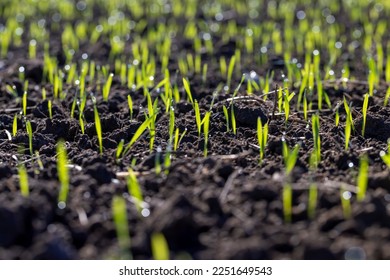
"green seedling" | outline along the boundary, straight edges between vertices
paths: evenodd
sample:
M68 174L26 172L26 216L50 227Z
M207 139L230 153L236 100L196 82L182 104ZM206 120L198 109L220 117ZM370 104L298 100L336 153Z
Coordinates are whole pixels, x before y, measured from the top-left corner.
M199 105L196 99L194 105L195 118L198 134L198 136L200 136L202 124L201 123L201 119Z
M227 72L227 85L230 91L231 84L231 81L235 65L236 61L236 56L233 56L230 61L229 64Z
M374 91L374 87L376 83L377 77L377 69L375 64L375 60L373 58L369 57L368 60L368 67L369 69L368 80L369 96L373 96Z
M17 114L15 114L13 120L12 132L12 136L15 137L17 133L18 127L17 122L17 118L18 120Z
M383 151L380 152L380 156L385 164L386 164L389 169L390 167L390 139L388 139L387 144L387 152Z
M157 150L155 156L155 174L158 175L160 174L162 169L161 164L161 147L157 147Z
M187 131L187 129L185 129L182 133L180 137L179 136L179 128L176 128L175 132L175 136L173 150L176 151L179 146L181 141L185 135Z
M303 100L303 106L304 118L306 122L308 118L308 106L306 93L304 93Z
M127 211L126 202L124 198L117 196L115 196L112 201L112 214L118 240L120 250L121 254L120 255L122 259L132 259L132 255L130 249L131 242L130 239L129 228L127 216Z
M16 90L16 87L14 86L6 85L6 91L10 94L15 98L18 98L18 94Z
M23 115L26 116L27 112L27 91L25 91L23 95L22 102Z
M368 172L369 164L367 155L365 155L360 158L359 171L357 179L357 200L359 201L363 201L366 195L366 193L368 182Z
M187 95L188 99L193 106L194 104L194 102L190 88L190 86L189 81L185 78L182 79L185 91Z
M208 152L208 148L209 132L209 124L211 112L210 111L206 112L206 113L202 122L203 122L204 141L204 157L207 157Z
M286 142L287 141L282 141L283 143L283 156L285 167L286 174L288 177L291 173L291 172L295 166L297 160L300 147L299 143L298 145L297 143L292 150L290 150Z
M33 155L33 135L32 126L30 121L27 121L26 124L26 130L28 135L29 141L29 146L30 154Z
M339 107L337 107L335 113L335 126L338 127L339 125L340 116L339 113Z
M139 213L141 213L142 207L143 197L141 189L135 174L133 170L130 167L128 170L127 185L128 191L131 196L135 199L135 204L137 209Z
M111 86L114 74L112 72L108 77L106 82L103 88L103 99L104 101L108 101L109 93L110 95Z
M154 117L154 115L152 115L144 121L136 131L130 141L126 146L125 150L124 150L123 154L127 154L127 153L130 149L141 136L147 128L148 128Z
M101 155L103 154L103 143L102 130L101 123L98 111L96 106L94 106L94 112L95 128L96 130L99 147L100 156Z
M320 129L319 117L318 114L316 114L312 116L312 129L314 145L315 165L315 166L319 166L318 165L321 160L321 142L319 129Z
M48 108L49 118L51 121L53 116L52 113L52 101L50 100L48 100Z
M172 146L173 145L169 144L166 150L164 157L164 166L165 170L164 172L166 175L169 174L169 169L171 165L171 160Z
M153 233L151 236L151 243L152 255L154 260L169 260L169 256L170 256L168 244L163 234L161 233Z
M309 188L308 203L308 215L309 219L313 219L315 216L317 204L318 196L318 189L316 184L315 183L311 183Z
M118 145L116 151L116 161L119 161L123 151L124 147L124 139L121 139L121 140Z
M362 111L363 121L362 126L362 130L361 132L363 137L364 137L366 125L366 121L368 108L369 98L369 94L365 94L363 104Z
M207 78L208 64L204 64L202 68L202 80L203 84L205 83Z
M60 140L57 144L56 150L57 154L57 169L58 177L61 186L58 198L58 202L60 203L61 202L66 203L69 191L69 177L68 166L67 153L64 142Z
M267 144L268 138L268 123L267 123L263 126L260 118L258 118L257 121L257 134L258 144L260 148L260 163L263 159L265 154L265 149Z
M169 142L171 145L174 138L175 124L175 114L174 109L172 106L169 113L169 130L168 128L169 134Z
M289 224L292 220L292 186L290 182L291 178L290 177L291 173L295 166L298 156L300 146L297 143L293 149L294 150L290 150L286 142L283 140L283 155L287 180L288 181L284 184L282 193L283 205L284 220Z
M292 219L292 186L290 183L286 183L285 185L284 183L282 194L283 203L283 207L284 221L288 223L291 223Z
M341 206L342 204L343 214L345 219L350 219L351 217L351 202L350 200L352 196L351 192L345 190L344 186L342 186L340 192Z
M232 126L232 131L235 136L237 132L236 120L234 110L234 106L231 106L231 113L230 118Z
M223 77L227 75L227 65L226 58L223 56L222 56L219 61L220 65L220 72L222 77Z
M18 168L19 184L21 193L24 197L28 197L29 195L29 190L28 175L26 169L24 165L19 165Z
M228 132L230 131L229 122L229 115L227 107L224 104L223 106L223 111L226 122L226 131Z
M72 104L71 109L70 117L73 118L74 118L74 115L77 103L77 99L76 96L73 100Z
M352 131L353 130L354 130L352 113L350 108L346 101L345 96L343 102L344 102L344 106L346 114L346 118L345 133L345 150L348 150L349 146L350 139Z

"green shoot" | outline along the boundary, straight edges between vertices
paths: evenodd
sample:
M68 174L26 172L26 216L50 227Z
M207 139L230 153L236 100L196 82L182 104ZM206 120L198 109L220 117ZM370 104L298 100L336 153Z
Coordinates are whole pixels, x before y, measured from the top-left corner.
M190 88L189 81L185 78L182 79L185 91L191 104L194 105L194 102Z
M342 204L343 214L345 219L349 219L351 216L351 204L350 200L352 196L350 192L345 190L344 186L342 186L340 192L341 206Z
M260 118L258 118L257 123L257 135L258 143L260 147L260 163L263 159L265 154L265 148L267 144L268 138L268 123L267 123L263 126Z
M294 168L297 160L300 147L299 143L298 145L297 143L292 150L290 150L286 142L287 141L283 141L283 155L286 172L286 175L289 176L291 172Z
M209 128L209 124L211 112L209 110L205 115L203 121L204 140L204 157L207 157L208 151L208 146Z
M204 64L202 70L202 82L205 83L207 78L208 64Z
M176 128L175 135L174 143L174 147L173 148L175 152L179 146L179 145L181 141L185 135L187 131L187 129L185 129L182 133L180 137L179 136L179 128Z
M225 76L227 73L227 65L226 58L223 56L222 56L219 61L220 63L220 70L221 76Z
M169 113L169 131L168 129L169 133L169 143L172 143L174 135L175 125L175 115L174 108L172 107Z
M15 137L17 133L18 128L17 123L17 114L15 114L13 121L12 132L12 136Z
M49 118L51 121L53 116L52 115L52 101L50 100L48 100L48 108Z
M26 128L29 140L29 146L30 154L33 155L33 133L31 123L32 122L28 121L26 123Z
M118 145L116 151L116 160L118 161L120 158L122 154L124 146L124 139L121 139L121 140Z
M57 143L56 151L57 153L57 168L58 178L60 182L61 185L59 194L58 198L58 202L61 202L66 203L69 191L69 174L68 169L67 154L64 142L62 141L61 141Z
M232 127L232 131L235 136L237 132L236 121L234 110L234 108L235 107L231 106L231 118L230 116Z
M364 137L366 124L366 120L368 108L369 94L365 94L363 104L362 111L363 119L362 128L362 132L361 132L363 137Z
M124 198L118 196L114 196L112 203L112 214L116 230L119 246L121 253L121 259L132 259L132 255L130 251L130 244L131 246L130 238L128 222L127 217L127 211L126 202Z
M22 102L23 115L26 116L27 112L27 92L25 91L23 95Z
M306 122L308 118L308 106L306 93L304 93L303 98L303 106L304 118Z
M282 193L283 205L284 220L289 224L292 220L292 186L289 182L291 178L290 179L290 175L295 166L298 157L299 149L300 148L299 144L296 144L293 150L291 151L285 141L283 141L283 155L286 172L287 179L287 183L284 184Z
M96 130L99 147L100 156L101 155L103 154L103 143L102 130L101 123L98 111L96 106L94 106L94 112L95 128Z
M357 181L357 200L360 201L364 200L366 193L368 181L368 170L369 164L367 155L365 155L360 158L359 171Z
M285 222L290 223L291 223L292 219L292 188L291 184L287 183L285 184L284 184L282 193L283 201L283 210L284 218Z
M346 116L345 135L345 150L348 150L351 134L354 129L353 123L352 114L351 110L344 96L344 106L347 116Z
M130 167L128 170L127 185L128 191L131 196L135 199L135 204L138 211L140 214L142 209L141 204L143 202L143 198L141 189L135 174L133 170Z
M386 164L389 169L390 167L390 139L388 139L387 146L387 154L385 151L381 151L380 154L380 156L385 164Z
M163 234L161 233L153 233L151 236L151 246L153 258L155 260L169 260L169 254L170 256L168 244Z
M223 106L223 111L226 122L226 130L228 133L230 129L229 124L229 116L227 107L224 104Z
M19 165L18 168L19 184L21 193L24 197L28 197L29 195L29 190L28 175L26 169L24 165Z
M144 121L136 131L130 141L127 145L123 153L124 154L126 154L128 151L134 144L144 132L149 126L152 121L154 117L154 115L152 115Z
M200 136L201 130L201 125L202 127L201 120L200 111L198 102L196 101L198 100L195 100L194 107L195 115L195 119L197 127L198 132L198 136Z
M76 106L77 100L77 98L74 98L72 103L70 117L73 118L74 118L74 114Z
M157 151L155 155L155 174L158 175L160 174L162 169L161 164L161 147L157 147Z
M318 114L316 114L312 116L312 129L314 145L315 159L315 163L313 163L317 166L321 160L321 142L319 130L320 127L319 118Z
M230 90L231 85L231 81L234 68L236 60L236 58L237 57L233 56L230 61L229 64L227 72L227 85Z
M103 88L103 99L104 101L108 101L108 99L110 92L112 82L114 74L112 72L108 77L108 78Z
M338 127L339 125L340 116L339 113L339 109L337 106L335 114L335 126Z
M311 183L309 188L308 207L308 215L309 219L313 219L315 216L316 209L318 196L318 189L316 184L315 183Z

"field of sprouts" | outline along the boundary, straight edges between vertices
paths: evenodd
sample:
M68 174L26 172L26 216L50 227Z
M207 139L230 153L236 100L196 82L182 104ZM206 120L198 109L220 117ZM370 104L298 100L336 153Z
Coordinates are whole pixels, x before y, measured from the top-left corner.
M390 82L390 2L370 0L319 0L310 4L303 0L286 1L226 0L110 0L1 0L0 5L0 259L390 259Z

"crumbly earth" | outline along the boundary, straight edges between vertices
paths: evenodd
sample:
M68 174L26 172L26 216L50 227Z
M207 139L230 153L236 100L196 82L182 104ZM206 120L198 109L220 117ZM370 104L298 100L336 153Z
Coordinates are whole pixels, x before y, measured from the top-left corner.
M132 90L121 84L118 74L114 76L109 101L103 101L96 84L87 85L87 93L95 93L103 131L103 155L99 154L92 102L89 98L85 112L85 134L81 133L77 106L72 119L71 109L76 90L75 85L64 85L65 100L53 100L53 118L49 119L48 102L41 97L42 87L47 89L48 98L52 100L52 86L43 80L43 48L38 50L37 59L27 59L27 45L11 46L8 56L0 61L0 259L96 259L121 258L111 207L113 197L118 194L126 199L132 254L135 259L151 259L152 255L150 242L152 233L159 232L166 237L172 258L213 259L390 259L390 174L379 153L387 150L387 140L390 136L390 109L382 104L388 84L383 81L376 87L374 97L370 98L365 135L361 137L363 96L368 90L365 67L358 58L363 50L356 49L353 57L346 58L356 81L345 82L324 82L324 89L333 105L342 102L344 96L352 105L354 124L349 150L344 149L344 132L346 116L343 105L339 108L340 124L335 126L335 110L326 108L319 113L322 160L316 170L309 169L309 157L314 145L311 123L305 120L302 111L296 111L296 97L292 100L290 117L287 122L274 106L275 94L271 93L265 102L257 93L248 96L244 84L238 91L236 99L231 103L232 92L221 90L213 97L214 91L224 79L220 74L216 57L233 55L238 41L225 42L216 36L212 39L215 46L213 55L204 54L202 59L210 64L208 78L204 83L199 75L189 75L193 97L199 101L202 116L211 107L210 132L207 157L203 156L204 134L198 135L192 105L186 100L180 75L177 82L182 99L174 105L176 126L182 131L187 130L177 151L171 154L172 164L157 175L155 165L158 159L163 159L167 150L169 117L163 113L165 107L160 99L154 149L149 151L149 132L145 133L120 161L115 158L116 149L122 138L127 143L144 120L147 103L142 89ZM274 56L271 49L267 63L259 64L243 52L241 71L235 72L232 89L238 86L241 72L255 71L261 75L274 68L275 74L270 90L281 84L287 70L283 58ZM61 138L65 141L69 159L70 185L69 197L65 208L58 206L59 185L56 162L56 144ZM24 117L18 118L18 133L10 139L14 115L20 112L23 84L17 70L22 64L25 68L25 77L29 81L26 119L31 121L33 132L33 149L40 155L30 155ZM134 170L143 192L146 208L150 213L139 214L127 189L125 173L131 165ZM94 45L82 44L76 58L85 52L100 65L112 63L109 43L100 40ZM359 161L364 154L368 155L369 163L367 197L361 202L356 201L356 190ZM300 144L299 157L290 177L286 178L282 152L283 140L290 146ZM260 163L256 127L258 117L269 122L269 138L264 159ZM293 193L292 222L286 222L284 218L282 193L287 181L291 182ZM20 194L17 166L20 162L26 166L29 177L30 196L25 197ZM50 54L57 57L60 65L64 63L60 35L54 32L50 38ZM222 106L234 107L238 133L228 132ZM314 217L308 217L309 188L315 183L319 191ZM173 40L176 50L191 49L191 42L178 36ZM346 218L347 210L342 207L341 196L350 197L351 215ZM172 52L169 68L175 74L179 52ZM135 109L131 120L127 103L127 94L132 94ZM352 28L354 24L341 11L334 15ZM231 12L232 19L244 26L246 19ZM6 85L15 86L18 98L8 93ZM314 104L309 117L317 111L314 97ZM289 90L299 91L299 83ZM334 70L341 71L342 62ZM163 71L155 77L159 82ZM160 93L152 92L153 100ZM327 63L324 55L320 65ZM149 21L151 28L157 22Z

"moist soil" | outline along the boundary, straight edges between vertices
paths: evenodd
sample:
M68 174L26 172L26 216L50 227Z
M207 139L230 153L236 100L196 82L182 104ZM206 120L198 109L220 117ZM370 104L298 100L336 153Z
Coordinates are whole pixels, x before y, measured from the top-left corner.
M352 105L355 130L352 134L350 148L345 152L344 141L345 112L340 105L340 125L335 127L335 110L324 109L319 115L322 152L322 161L314 172L308 167L309 157L314 145L311 124L304 120L303 114L295 109L295 97L292 102L291 115L287 122L274 106L275 95L271 93L266 101L257 94L247 95L244 86L239 89L236 99L231 103L232 92L220 91L213 97L213 92L224 79L219 76L218 66L211 67L209 80L203 82L197 75L189 77L194 98L199 101L202 116L211 107L210 133L207 158L203 155L204 135L198 135L192 105L183 97L175 106L176 126L182 131L188 129L176 152L171 155L172 164L158 173L155 167L157 161L164 158L169 140L168 128L169 118L160 112L157 117L155 144L153 150L149 150L149 133L145 132L125 156L118 161L115 156L117 146L122 138L127 143L144 120L147 106L142 90L128 90L115 75L108 102L103 101L99 92L96 96L103 134L103 154L99 154L92 103L88 98L85 114L85 133L81 134L77 107L73 119L70 114L75 90L73 86L64 86L68 96L63 101L53 100L53 118L49 119L48 102L41 99L41 89L45 87L50 98L53 90L43 79L43 54L39 53L36 60L27 60L27 45L10 49L12 57L1 60L0 86L0 259L103 259L120 257L111 205L113 196L120 195L126 199L131 240L131 253L135 259L151 259L152 255L150 242L152 233L160 232L166 237L172 258L213 259L390 259L390 174L379 153L387 150L387 140L390 136L390 108L382 106L386 88L384 83L377 87L374 97L370 99L365 136L361 136L363 95L367 92L366 74L358 59L350 62L358 82L338 83L325 83L324 88L332 104L342 103L344 95ZM61 139L65 141L70 163L70 192L66 207L59 207L57 198L60 186L57 175L56 158L56 142ZM10 138L7 132L12 132L14 114L20 113L23 82L18 77L18 68L21 64L25 67L25 76L29 81L26 119L30 120L33 128L33 148L40 155L30 155L24 118L19 118L17 134ZM270 52L268 64L257 65L243 54L242 72L255 71L260 74L275 69L275 75L271 89L281 84L282 74L286 72L283 59L273 57ZM146 214L140 215L126 187L126 171L132 166L144 194ZM364 154L368 154L369 164L367 196L362 202L355 201L359 159ZM282 152L283 140L291 147L300 144L299 158L290 178L286 178ZM264 159L260 162L256 131L257 117L269 122L269 140ZM95 46L82 45L80 53L88 53L89 57L102 64L108 63L109 44L99 41ZM293 188L292 222L284 221L282 191L288 180ZM29 177L30 196L25 197L20 194L17 166L25 163ZM215 57L233 55L236 42L224 43L215 37ZM313 217L308 217L308 200L309 188L314 182L318 189L317 207ZM233 106L237 124L237 134L228 131L223 111L224 104L229 110ZM61 62L61 48L56 41L60 35L52 34L50 51ZM351 195L351 209L349 218L339 199ZM188 49L188 41L176 37L174 45L179 49ZM132 119L127 106L127 94L132 95L135 106ZM173 51L169 67L173 72L177 70L177 57ZM6 92L6 85L15 86L19 99ZM237 87L241 75L235 75L232 88ZM213 57L205 55L203 59L213 65ZM87 92L97 92L96 85L91 85ZM180 78L178 83L180 92L184 93ZM317 109L313 107L308 117Z

